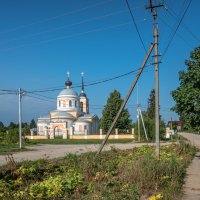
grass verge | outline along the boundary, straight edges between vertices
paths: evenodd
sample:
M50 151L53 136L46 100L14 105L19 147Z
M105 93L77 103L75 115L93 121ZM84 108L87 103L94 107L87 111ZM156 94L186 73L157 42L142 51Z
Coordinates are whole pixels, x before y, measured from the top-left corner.
M19 144L8 144L0 143L0 155L4 155L11 154L17 152L27 151L29 149L27 149L24 147L23 146L21 150L19 147Z
M98 144L102 143L103 140L97 139L73 139L75 140L71 139L65 139L55 138L57 139L53 139L37 140L28 140L28 144ZM132 139L111 139L106 142L108 143L112 143L110 144L117 143L127 143L135 141Z
M0 168L0 198L3 199L55 199L89 199L108 200L117 199L115 200L128 199L136 200L141 198L150 200L163 199L168 199L176 200L181 192L182 185L184 180L185 172L186 168L191 161L196 152L195 148L184 142L180 143L161 147L161 154L160 159L156 158L154 154L155 150L153 147L145 146L128 150L123 150L113 149L110 151L104 152L99 156L95 158L95 153L86 153L79 155L70 154L63 158L50 160L26 161L17 165L13 160L5 166Z

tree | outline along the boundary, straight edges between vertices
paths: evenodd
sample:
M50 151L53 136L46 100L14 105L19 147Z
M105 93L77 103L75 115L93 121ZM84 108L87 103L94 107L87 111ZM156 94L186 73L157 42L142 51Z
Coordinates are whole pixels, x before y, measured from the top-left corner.
M34 119L32 119L30 123L30 128L33 129L31 128L36 128L37 127L36 123Z
M6 143L10 143L9 144L13 143L17 143L19 140L19 129L17 128L11 128L13 129L9 129L7 134L5 134L6 140L5 138Z
M0 132L5 132L6 129L3 123L3 122L0 121Z
M18 127L18 125L13 122L10 122L9 127L8 125L8 129L13 129Z
M185 60L185 64L187 68L185 71L180 71L179 74L180 86L175 90L171 92L171 94L176 103L176 105L171 109L180 115L181 121L182 119L184 129L198 131L199 133L200 129L200 46L190 53L190 60Z
M112 91L114 92L111 92L106 105L102 113L102 117L100 121L100 126L103 130L103 132L107 132L109 129L112 123L120 108L123 100L122 101L120 93L116 90ZM116 128L123 129L127 129L129 128L131 124L131 120L129 119L130 115L127 109L124 109L121 114L115 126Z
M155 140L155 91L153 88L150 92L148 100L148 107L146 111L142 111L142 113L146 130L147 132L148 138L153 141ZM164 137L165 129L165 124L160 114L160 135L162 139ZM142 123L140 123L141 138L144 139L144 137L145 137ZM133 125L133 126L135 129L136 136L137 136L138 130L138 125L136 121Z
M155 117L155 90L153 90L155 89L151 90L148 101L148 106L147 113L148 117L150 117L152 119L156 118Z

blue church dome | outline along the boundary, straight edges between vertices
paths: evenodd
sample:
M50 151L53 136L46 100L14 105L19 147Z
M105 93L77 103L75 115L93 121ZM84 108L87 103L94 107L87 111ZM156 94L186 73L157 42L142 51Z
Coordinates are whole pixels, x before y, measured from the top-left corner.
M66 96L73 97L77 98L78 96L78 94L70 88L69 88L62 90L59 94L58 96Z

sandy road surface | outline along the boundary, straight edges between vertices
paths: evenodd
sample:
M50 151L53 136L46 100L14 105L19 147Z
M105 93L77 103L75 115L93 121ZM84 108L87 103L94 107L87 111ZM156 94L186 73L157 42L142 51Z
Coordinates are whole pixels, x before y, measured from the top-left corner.
M79 145L59 145L46 144L42 145L38 145L26 147L33 150L31 151L27 151L15 153L13 155L15 161L18 162L25 160L35 160L43 158L51 158L62 157L70 153L80 154L86 152L93 151L97 151L98 147L99 149L99 144L91 144L87 145L83 144ZM108 150L112 147L122 149L130 149L134 147L138 147L146 144L144 143L127 143L125 144L107 144L104 148L104 150ZM1 155L0 156L0 165L6 164L6 161L5 156ZM154 145L154 143L150 143L147 145ZM168 143L163 143L163 145L166 145L170 143Z

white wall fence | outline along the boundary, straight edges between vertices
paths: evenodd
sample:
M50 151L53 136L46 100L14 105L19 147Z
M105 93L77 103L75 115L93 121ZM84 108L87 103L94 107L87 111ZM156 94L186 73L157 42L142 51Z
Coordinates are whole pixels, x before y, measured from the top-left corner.
M86 129L84 132L84 134L80 135L75 135L72 128L68 132L66 129L63 133L62 138L65 139L103 139L107 136L103 133L102 129L100 129L99 134L95 135L90 135ZM129 134L120 134L119 129L115 129L115 133L110 135L109 138L110 139L134 139L134 129L131 129L131 133ZM31 139L55 139L55 135L49 135L46 131L46 134L44 135L34 135L33 131L31 131L31 135L30 136L26 136L26 138Z

